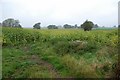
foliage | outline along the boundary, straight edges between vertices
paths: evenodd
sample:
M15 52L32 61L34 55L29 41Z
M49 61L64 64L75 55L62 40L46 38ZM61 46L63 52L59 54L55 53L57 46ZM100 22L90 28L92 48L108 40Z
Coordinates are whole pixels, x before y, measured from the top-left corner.
M102 78L111 77L111 75L115 75L116 71L113 66L117 62L118 58L118 51L117 53L118 45L118 33L117 29L105 30L93 30L89 32L84 32L83 30L75 29L58 29L44 30L28 29L12 28L8 28L4 27L2 31L1 41L3 48L3 77L25 77L36 78L40 77L47 78L47 77L52 78L54 77L59 78L57 77L55 71L53 75L52 72L50 68L46 66L42 65L45 63L39 63L42 59L55 67L51 69L53 69L57 71L61 78L62 77L69 77L90 78L88 77L95 78L93 77ZM29 57L34 56L31 58Z
M92 29L94 25L93 22L86 20L81 26L82 29L83 27L84 31L88 31Z
M5 27L15 27L19 28L23 27L19 24L19 20L14 20L13 18L9 18L7 19L2 22L2 26Z
M65 29L72 28L76 28L77 26L78 25L73 26L68 24L66 24L63 26Z
M40 25L42 23L36 23L33 27L33 29L40 29L41 28Z
M57 29L59 28L55 25L50 25L46 27L49 29Z
M99 27L96 23L93 27L94 28L98 28Z
M0 23L0 28L2 25L2 23Z
M72 75L73 76L83 78L89 78L87 77L92 78L97 78L98 76L94 68L91 67L93 66L87 65L87 62L83 59L85 58L81 58L79 61L72 56L68 55L66 55L62 57L62 61L66 66L66 68L67 66L70 71Z

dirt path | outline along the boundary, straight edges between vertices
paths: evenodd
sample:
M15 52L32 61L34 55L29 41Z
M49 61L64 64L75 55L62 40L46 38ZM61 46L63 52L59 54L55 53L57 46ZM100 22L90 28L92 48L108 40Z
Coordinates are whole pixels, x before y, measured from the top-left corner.
M61 78L61 75L58 73L58 71L55 69L54 66L46 61L44 61L44 60L40 59L40 57L37 56L37 55L27 55L27 56L22 56L22 57L20 57L20 60L24 62L24 61L29 61L36 64L35 64L30 65L30 67L28 66L29 69L30 67L37 65L39 67L40 66L40 67L43 67L48 70L48 72L52 73L53 76L53 78ZM11 77L17 76L23 73L27 68L24 68L24 69L23 68L16 69L16 70ZM33 71L34 72L34 71ZM34 74L34 73L33 73Z
M57 71L53 66L52 64L48 63L48 62L41 59L36 55L32 55L28 57L29 59L30 60L34 62L38 65L42 66L48 69L50 73L51 72L55 77L60 78L60 75Z
M61 76L58 72L54 67L54 66L46 61L45 61L41 59L40 58L38 55L31 55L27 54L25 55L20 57L21 62L24 61L22 62L27 61L29 61L33 63L36 63L31 65L31 66L38 65L36 66L44 67L51 73L52 73L53 76L55 76L55 78L60 78ZM24 69L22 68L18 69L16 69L16 70L12 76L18 75L22 73L23 73ZM25 51L23 52L28 52L29 51L29 47L22 47L21 50ZM29 69L29 66L28 67ZM26 68L25 67L25 69L26 69ZM33 72L33 74L34 74L34 73Z

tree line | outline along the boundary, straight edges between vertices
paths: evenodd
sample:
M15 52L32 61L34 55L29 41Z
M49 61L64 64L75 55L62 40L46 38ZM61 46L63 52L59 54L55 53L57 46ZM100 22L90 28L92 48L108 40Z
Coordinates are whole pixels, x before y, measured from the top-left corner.
M64 23L63 28L67 29L74 28L79 28L77 29L81 28L85 30L83 31L88 31L93 29L91 28L96 28L100 27L96 24L95 24L91 21L86 20L84 23L79 26L77 24L73 25L65 24ZM16 20L12 18L9 18L5 20L1 23L0 22L0 26L5 27L9 27L22 28L21 24L20 24L19 20ZM36 22L33 26L33 29L41 29L41 25L40 27L41 23L39 21L37 24ZM57 29L63 26L49 25L46 27L49 29Z

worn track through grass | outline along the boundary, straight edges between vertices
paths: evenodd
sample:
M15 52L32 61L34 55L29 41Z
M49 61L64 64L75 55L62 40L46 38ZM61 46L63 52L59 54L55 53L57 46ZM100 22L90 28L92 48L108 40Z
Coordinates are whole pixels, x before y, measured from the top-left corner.
M61 78L61 76L58 71L54 68L54 66L46 61L45 61L41 59L40 58L38 55L25 55L27 56L22 56L21 55L20 60L26 60L31 62L35 64L27 67L28 68L29 68L36 65L42 67L43 67L48 70L48 72L52 73L52 77L57 78ZM25 70L21 68L20 69L16 69L16 71L14 73L11 77L21 73L23 73L21 72ZM22 47L21 49L25 52L27 53L29 51L29 47ZM34 73L33 72L33 74L34 74Z

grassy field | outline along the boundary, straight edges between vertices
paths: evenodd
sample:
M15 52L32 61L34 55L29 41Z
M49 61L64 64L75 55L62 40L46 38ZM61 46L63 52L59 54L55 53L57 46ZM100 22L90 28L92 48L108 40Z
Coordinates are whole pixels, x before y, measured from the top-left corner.
M117 62L118 56L118 51L117 47L118 43L118 33L117 29L107 30L99 30L85 31L78 29L64 29L44 30L27 29L11 28L3 28L2 31L2 36L0 37L2 45L2 56L3 62L2 67L2 73L3 78L106 78L115 77L116 73L116 68L115 66Z

